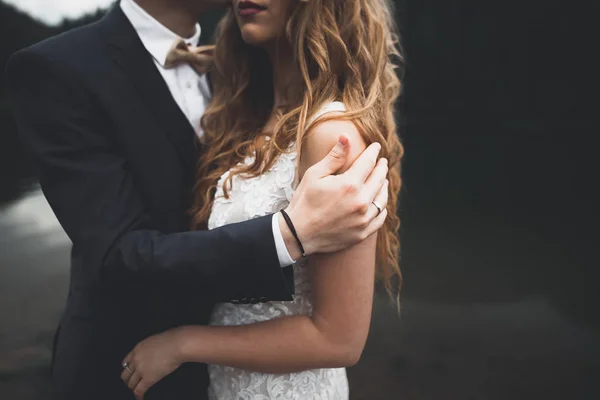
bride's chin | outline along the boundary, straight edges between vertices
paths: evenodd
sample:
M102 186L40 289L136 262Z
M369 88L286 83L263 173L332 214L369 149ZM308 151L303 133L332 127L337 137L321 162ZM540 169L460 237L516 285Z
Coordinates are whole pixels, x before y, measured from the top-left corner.
M242 38L246 44L258 47L263 47L271 40L266 35L259 32L255 29L249 28L251 29L242 29Z

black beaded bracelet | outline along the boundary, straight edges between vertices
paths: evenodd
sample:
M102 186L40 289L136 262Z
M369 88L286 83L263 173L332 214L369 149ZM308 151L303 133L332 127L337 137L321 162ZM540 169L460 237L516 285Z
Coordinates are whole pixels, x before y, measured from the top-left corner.
M302 254L302 257L306 257L305 251L303 246L299 238L295 228L291 220L291 219L285 210L281 210L281 212L283 216L285 221L297 242Z

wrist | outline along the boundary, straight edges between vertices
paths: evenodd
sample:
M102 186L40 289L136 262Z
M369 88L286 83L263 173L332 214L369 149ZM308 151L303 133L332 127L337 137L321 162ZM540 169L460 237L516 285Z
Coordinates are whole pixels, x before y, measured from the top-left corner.
M293 208L289 208L285 210L289 216L293 224L299 239L301 242L304 249L304 254L307 256L316 253L316 247L312 240L313 236L312 225L308 219L302 216L297 214ZM284 238L287 247L293 246L293 247L297 253L298 257L293 259L298 259L302 257L302 252L295 237L287 225L281 213L278 214L279 220L285 227L286 232ZM291 245L288 245L288 240Z
M174 329L174 338L176 357L181 364L188 362L193 362L202 357L198 354L198 348L197 343L199 342L198 337L198 333L192 330L195 327L187 326L183 326Z
M282 214L283 213L278 213L277 216L279 225L284 242L287 250L290 256L294 260L298 260L302 257L302 253L298 244L293 234L289 228ZM291 219L292 218L290 214Z

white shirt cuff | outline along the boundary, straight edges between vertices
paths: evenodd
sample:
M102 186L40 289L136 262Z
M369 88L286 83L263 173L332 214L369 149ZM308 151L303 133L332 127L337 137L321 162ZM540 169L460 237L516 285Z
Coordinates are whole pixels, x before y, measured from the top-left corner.
M291 257L288 251L283 238L279 224L278 214L274 214L272 220L272 226L273 234L275 241L276 250L280 265L282 268L287 267L295 263L295 262Z

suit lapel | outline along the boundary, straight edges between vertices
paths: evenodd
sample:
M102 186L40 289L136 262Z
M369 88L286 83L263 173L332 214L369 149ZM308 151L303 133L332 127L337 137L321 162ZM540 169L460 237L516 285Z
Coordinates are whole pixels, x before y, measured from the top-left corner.
M117 4L101 22L103 25L109 53L115 62L124 72L135 87L141 98L148 108L150 117L156 120L158 129L167 135L186 165L191 168L195 168L198 156L198 142L194 130L188 120L175 101L165 81L157 69L151 56L146 50L134 29Z

